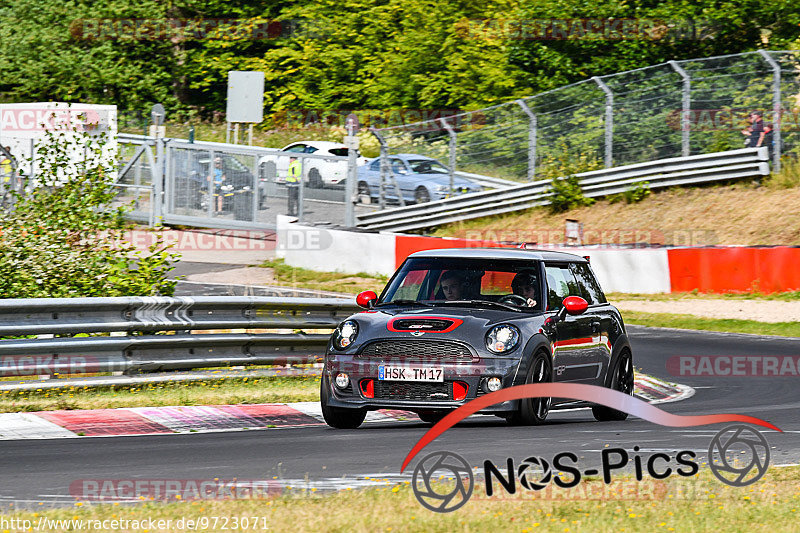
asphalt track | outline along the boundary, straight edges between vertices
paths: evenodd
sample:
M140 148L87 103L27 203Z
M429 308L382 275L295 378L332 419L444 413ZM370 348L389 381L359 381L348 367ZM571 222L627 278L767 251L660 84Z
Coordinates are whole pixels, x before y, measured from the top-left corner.
M288 485L306 480L362 479L366 476L390 476L398 474L403 458L429 427L422 424L386 422L354 430L336 430L325 427L288 428L245 432L0 442L0 503L6 507L12 501L19 505L73 500L69 496L69 484L82 479L222 479L259 480L276 478ZM763 431L770 445L773 465L800 463L800 377L677 377L667 374L666 360L673 355L800 355L800 339L630 327L636 367L649 374L693 386L697 394L686 400L659 406L672 413L686 415L734 413L760 417L780 427L784 432ZM548 424L538 427L509 427L499 418L485 417L460 423L433 442L420 455L437 450L453 451L465 457L472 466L480 466L486 458L503 465L508 456L520 461L532 455L548 458L562 451L571 451L581 457L581 467L599 467L601 450L608 446L631 450L638 445L643 456L658 451L673 454L679 450L692 450L704 457L712 436L726 424L691 428L667 428L639 419L602 423L595 422L589 410L551 413Z

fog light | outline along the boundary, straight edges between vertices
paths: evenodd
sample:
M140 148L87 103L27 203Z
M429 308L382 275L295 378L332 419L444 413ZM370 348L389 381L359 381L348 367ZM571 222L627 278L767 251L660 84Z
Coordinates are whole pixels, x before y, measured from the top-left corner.
M502 386L502 384L500 378L494 377L487 379L487 387L490 393L491 392L499 391Z
M345 373L338 373L335 379L335 383L338 388L344 389L348 386L350 381L349 376Z

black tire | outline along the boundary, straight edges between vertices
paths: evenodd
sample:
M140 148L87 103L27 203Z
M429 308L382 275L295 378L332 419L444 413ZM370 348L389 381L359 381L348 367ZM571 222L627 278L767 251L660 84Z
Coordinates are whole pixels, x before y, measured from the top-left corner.
M430 195L428 191L424 186L421 186L416 189L414 194L415 202L418 204L422 203L426 203L430 201Z
M358 183L357 190L357 195L360 196L370 196L370 191L369 187L367 183L363 181L359 181Z
M627 350L622 352L615 365L607 386L612 389L632 396L634 388L634 373L631 353ZM592 411L594 416L597 421L622 421L627 419L629 414L606 406L593 406Z
M434 411L432 412L418 413L418 417L424 422L430 424L436 424L442 419L450 413L447 411Z
M309 188L315 188L319 189L323 188L323 182L320 174L317 168L310 169L308 174L309 184Z
M527 426L544 424L550 409L552 398L526 398L521 400L517 411L507 418L508 422L513 425L520 425ZM534 357L529 368L525 384L546 383L552 382L552 371L550 361L546 353L540 350Z
M321 388L320 393L322 414L325 421L329 426L338 429L354 429L359 427L364 421L366 414L366 410L362 409L354 409L331 407L327 406L330 395L328 381L325 376L321 381Z

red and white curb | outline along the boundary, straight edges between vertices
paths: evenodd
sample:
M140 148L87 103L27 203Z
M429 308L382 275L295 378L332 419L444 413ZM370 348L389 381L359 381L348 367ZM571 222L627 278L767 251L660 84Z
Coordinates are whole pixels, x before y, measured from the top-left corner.
M0 414L0 440L48 439L65 438L124 436L236 431L281 428L294 428L325 425L319 402L299 402L286 404L149 407L86 410L52 411L29 413L10 413ZM690 397L695 391L689 387L665 382L649 376L637 374L635 394L652 403L662 403L678 401ZM419 422L418 416L410 412L395 410L380 410L367 413L366 424L387 423Z

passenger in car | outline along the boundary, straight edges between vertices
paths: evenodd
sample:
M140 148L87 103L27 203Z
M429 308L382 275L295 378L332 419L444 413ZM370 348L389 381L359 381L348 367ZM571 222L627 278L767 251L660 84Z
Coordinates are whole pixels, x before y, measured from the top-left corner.
M528 307L535 307L540 298L539 297L539 284L538 277L533 271L524 271L517 274L512 281L512 290L514 294L521 296L526 299Z

